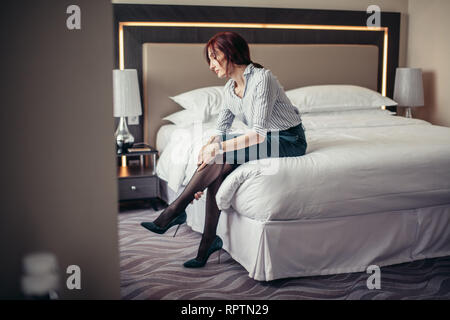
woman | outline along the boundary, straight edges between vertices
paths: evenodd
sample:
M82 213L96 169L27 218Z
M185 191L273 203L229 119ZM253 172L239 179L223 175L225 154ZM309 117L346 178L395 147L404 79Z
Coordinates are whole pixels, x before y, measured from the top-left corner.
M305 154L307 145L299 113L286 96L282 87L270 71L251 61L248 44L240 35L234 32L221 32L212 37L205 46L205 56L210 68L219 78L230 77L224 88L224 96L225 104L218 117L217 124L217 135L210 138L207 144L203 146L198 156L198 167L182 194L162 212L155 221L141 224L149 230L161 234L167 231L170 227L184 223L186 219L185 207L195 199L200 199L204 189L208 187L204 229L196 258L186 262L183 266L192 268L204 266L212 253L222 248L222 240L216 234L220 211L217 206L215 195L227 175L242 163L261 158L274 157L301 156ZM247 134L231 136L226 134L237 114L249 128ZM276 153L272 153L274 145Z

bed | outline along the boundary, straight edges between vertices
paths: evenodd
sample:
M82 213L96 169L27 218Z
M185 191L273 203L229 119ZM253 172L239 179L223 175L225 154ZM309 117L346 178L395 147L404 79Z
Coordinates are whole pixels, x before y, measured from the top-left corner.
M218 227L218 235L224 240L224 249L249 272L249 276L257 280L266 281L282 278L363 271L373 264L381 266L450 254L450 128L435 126L423 120L402 118L380 108L375 114L356 110L350 112L322 112L302 115L308 144L307 155L300 157L259 160L240 166L228 176L219 189L216 198L219 207L222 211ZM195 171L196 156L202 144L212 133L215 123L214 119L194 124L165 124L158 130L157 141L164 141L157 168L158 176L167 183L167 202L171 202L183 189ZM186 209L188 216L187 224L196 232L202 232L206 196ZM148 63L174 49L171 44L160 45L146 44L143 51ZM376 59L376 54L371 56L370 48L342 47L338 50L362 50L361 56L368 60ZM315 50L323 51L323 47L307 48L307 53L299 46L299 55L316 56ZM353 76L368 80L377 72L374 67L374 71L364 70ZM236 119L231 132L242 133L245 126ZM290 87L296 86L294 77L292 82L286 81ZM338 59L343 60L348 53L342 52ZM277 75L280 80L284 73L281 68ZM160 99L162 90L159 86L157 93ZM355 60L364 65L368 61ZM271 63L270 57L262 60ZM278 46L278 52L286 50ZM171 88L177 84L172 81Z
M433 125L421 120L404 118L386 114L378 116L326 117L303 118L308 144L307 155L295 158L269 159L279 169L277 173L264 175L268 167L254 161L241 166L230 174L219 189L216 199L222 212L218 227L218 233L224 241L224 249L249 272L249 276L257 280L272 280L280 278L364 271L371 265L382 266L450 254L450 172L450 129ZM189 226L196 232L203 231L205 196L187 208ZM195 169L195 154L198 150L198 144L192 150L186 172L186 182ZM177 139L163 151L162 161L168 161L163 157L187 142ZM170 177L164 169L164 162L160 162L158 173L170 181ZM172 201L183 188L175 192L169 187L168 202ZM191 128L184 127L180 132L185 132Z
M252 161L239 167L228 176L219 189L216 198L221 213L217 233L224 241L224 249L248 271L249 277L263 282L281 278L365 271L371 265L383 266L427 258L450 255L450 129L432 125L425 121L400 117L380 109L376 115L365 113L302 115L308 146L306 156ZM138 66L144 97L144 140L160 149L157 172L161 180L164 200L170 203L181 192L195 169L196 154L214 126L214 118L195 124L172 124L164 118L183 109L171 97L190 90L207 86L224 86L224 81L216 78L208 69L202 57L203 40L196 43L175 40L163 41L144 41L141 48L129 51L142 55ZM331 84L356 85L392 96L393 80L398 52L399 17L393 14L395 22L390 30L373 39L371 31L334 37L340 43L326 44L331 34L313 34L314 41L296 38L294 42L275 31L249 31L246 38L258 40L267 32L270 44L251 44L252 59L272 70L286 90L312 85ZM187 224L196 232L202 232L206 194L187 208ZM345 16L350 20L355 13L334 11L326 13L334 22ZM299 16L318 17L324 21L323 12L298 10ZM214 8L239 19L238 9ZM237 119L232 128L237 133L244 129ZM383 21L390 20L389 14L383 13ZM186 33L186 37L202 35L198 33ZM293 20L297 13L288 12ZM134 66L126 61L127 68ZM153 12L160 10L152 7Z

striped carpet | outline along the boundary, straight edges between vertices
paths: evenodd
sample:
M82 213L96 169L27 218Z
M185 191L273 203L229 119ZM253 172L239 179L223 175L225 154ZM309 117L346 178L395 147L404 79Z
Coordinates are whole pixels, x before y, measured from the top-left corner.
M197 250L201 235L192 231L186 224L180 227L175 238L172 237L176 228L172 228L164 235L153 234L139 225L144 221L153 221L160 211L156 212L151 208L122 210L119 215L119 233L121 280L121 299L185 299L190 300L197 299L238 300L259 299L281 299L285 300L310 299L450 299L450 257L430 259L381 268L381 289L369 290L366 284L369 274L363 272L357 273L284 279L267 282L259 282L249 278L246 270L222 250L221 263L218 265L218 253L213 253L204 269L187 269L182 266L183 262L196 256Z

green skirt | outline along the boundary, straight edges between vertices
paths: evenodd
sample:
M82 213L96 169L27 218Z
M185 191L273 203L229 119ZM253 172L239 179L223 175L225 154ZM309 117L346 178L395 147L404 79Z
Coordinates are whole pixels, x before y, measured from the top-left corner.
M253 145L249 147L224 153L223 156L223 161L226 163L232 164L236 167L246 162L253 160L274 157L291 157L302 156L306 153L307 145L304 129L301 123L299 125L280 131L271 131L267 132L266 139L261 143ZM240 136L239 134L222 134L222 142Z

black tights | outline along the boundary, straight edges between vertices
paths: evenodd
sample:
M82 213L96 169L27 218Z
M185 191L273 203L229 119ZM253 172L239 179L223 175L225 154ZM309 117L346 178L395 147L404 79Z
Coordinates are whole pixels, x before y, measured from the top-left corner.
M234 170L233 165L226 163L216 163L214 162L205 166L200 172L196 171L183 191L178 198L167 207L154 222L158 226L163 227L167 225L170 221L183 212L190 202L195 199L194 194L207 188L205 221L203 234L196 259L202 259L206 254L208 249L215 237L220 213L215 198L217 192L221 184L228 174Z

